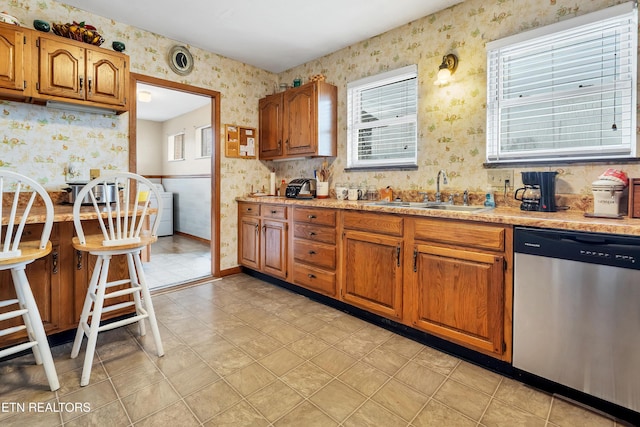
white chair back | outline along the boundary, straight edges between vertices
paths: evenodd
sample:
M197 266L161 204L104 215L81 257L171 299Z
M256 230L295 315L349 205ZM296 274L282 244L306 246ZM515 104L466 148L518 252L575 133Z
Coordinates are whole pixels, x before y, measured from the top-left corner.
M150 191L154 194L158 201L157 214L150 227L151 236L156 238L162 210L162 200L156 187L147 179L137 174L126 172L118 172L101 176L89 182L78 194L73 207L74 225L78 239L81 245L86 244L86 238L82 226L80 215L83 200L89 195L93 207L98 215L99 224L104 238L102 246L114 246L140 243L140 236L145 220L149 213ZM108 195L111 186L115 186L115 199L112 203L98 204L95 188L102 185L103 195Z
M0 170L0 207L0 259L7 259L21 256L20 244L24 228L37 196L41 197L45 207L45 218L44 227L40 239L39 248L44 249L48 243L53 223L53 204L49 195L43 187L33 179L17 173L6 170Z

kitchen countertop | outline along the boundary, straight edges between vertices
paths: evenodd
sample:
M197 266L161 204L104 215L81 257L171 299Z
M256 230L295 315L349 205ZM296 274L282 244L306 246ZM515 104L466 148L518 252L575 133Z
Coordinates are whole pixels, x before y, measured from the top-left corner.
M467 212L445 211L434 209L403 207L377 206L371 205L371 201L339 201L335 199L290 199L282 197L270 196L257 197L253 196L236 197L238 202L249 202L279 204L306 207L316 207L398 214L426 217L454 219L499 224L536 227L592 232L632 235L640 236L640 219L625 217L621 219L612 219L585 217L583 211L569 210L553 212L537 212L521 211L518 206L510 207L497 207L490 210L478 212Z
M61 205L54 205L54 222L73 222L73 205L69 204L63 204ZM33 206L28 217L26 224L44 223L46 216L46 209L42 206ZM80 212L80 220L91 220L99 218L93 206L82 206ZM7 217L3 215L2 220L2 224L6 224L8 222ZM6 209L3 209L3 214L10 212L10 208ZM155 213L156 209L148 209L148 213ZM106 217L106 210L103 216Z

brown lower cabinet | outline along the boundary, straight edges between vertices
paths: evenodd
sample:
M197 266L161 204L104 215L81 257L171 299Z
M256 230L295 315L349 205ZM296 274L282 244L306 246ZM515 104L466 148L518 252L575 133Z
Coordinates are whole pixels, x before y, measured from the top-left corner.
M291 260L292 274L284 280L482 353L511 362L512 268L512 227L508 226L454 219L434 218L353 210L292 206L290 219L293 229L290 251L283 256ZM269 248L259 241L265 237L256 232L264 218L265 209L272 209L272 204L239 202L239 262L247 267L266 273L263 264L252 261L264 259L263 251ZM282 252L273 249L269 253L283 257Z
M54 222L50 238L53 248L50 254L27 265L26 271L47 335L76 328L95 261L96 257L75 250L71 244L71 240L74 235L73 222ZM1 271L0 276L0 300L16 298L10 271ZM116 280L128 277L126 256L112 258L109 280ZM22 331L9 335L0 337L0 349L16 342L26 341L26 334ZM43 224L28 224L23 233L24 239L38 240L40 236ZM104 315L104 320L132 312L133 307L122 310L116 310ZM87 233L99 231L98 221L84 221ZM22 324L18 319L12 319L13 324L8 321L0 322L0 328ZM118 301L110 301L110 304L127 301L124 296ZM111 290L119 289L115 287Z

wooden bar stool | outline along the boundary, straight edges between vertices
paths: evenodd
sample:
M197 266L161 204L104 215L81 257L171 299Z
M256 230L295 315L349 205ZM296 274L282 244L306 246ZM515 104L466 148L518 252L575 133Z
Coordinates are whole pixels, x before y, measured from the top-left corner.
M72 243L75 249L97 256L97 260L91 277L70 358L77 358L84 335L88 337L87 346L80 385L85 387L89 382L98 333L103 331L138 322L140 335L146 335L144 320L148 318L159 356L164 354L162 343L149 291L143 270L140 255L143 248L157 240L157 229L159 225L162 209L162 199L157 189L150 181L136 174L123 172L98 177L91 181L79 192L73 207L74 224L77 237L73 238ZM80 217L82 202L88 194L98 218L102 234L94 235L85 235ZM110 261L113 255L126 255L129 273L128 279L109 282L108 277ZM100 326L101 314L135 305L136 312L134 316ZM149 192L153 192L158 202L157 213L148 231L142 229L149 214ZM134 300L105 306L105 300L124 296L131 295ZM114 203L99 204L98 200L110 193L113 188L117 189ZM109 290L115 287L120 289Z
M0 169L0 208L0 271L10 270L17 298L0 301L0 322L21 317L24 324L0 329L0 337L26 330L29 341L0 350L0 358L26 350L32 349L37 365L43 365L51 391L57 390L60 386L49 345L38 308L25 272L26 265L49 254L53 248L49 239L53 224L53 204L48 194L42 186L35 181L20 174ZM45 221L39 241L22 241L24 228L37 195L41 198L45 207ZM13 194L9 215L5 217L3 202L5 191Z

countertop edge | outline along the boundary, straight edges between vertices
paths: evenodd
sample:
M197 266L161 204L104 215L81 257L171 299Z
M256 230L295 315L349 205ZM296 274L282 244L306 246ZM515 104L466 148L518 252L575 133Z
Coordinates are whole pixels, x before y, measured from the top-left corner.
M339 201L335 199L293 199L271 196L255 197L244 196L235 198L237 202L244 202L274 204L306 207L325 208L374 212L446 219L453 219L516 226L525 226L591 232L632 235L640 236L640 219L625 217L621 219L612 219L585 217L584 212L578 211L536 212L522 211L516 207L497 207L488 211L474 212L460 212L435 210L420 208L376 206L372 205L367 201Z

